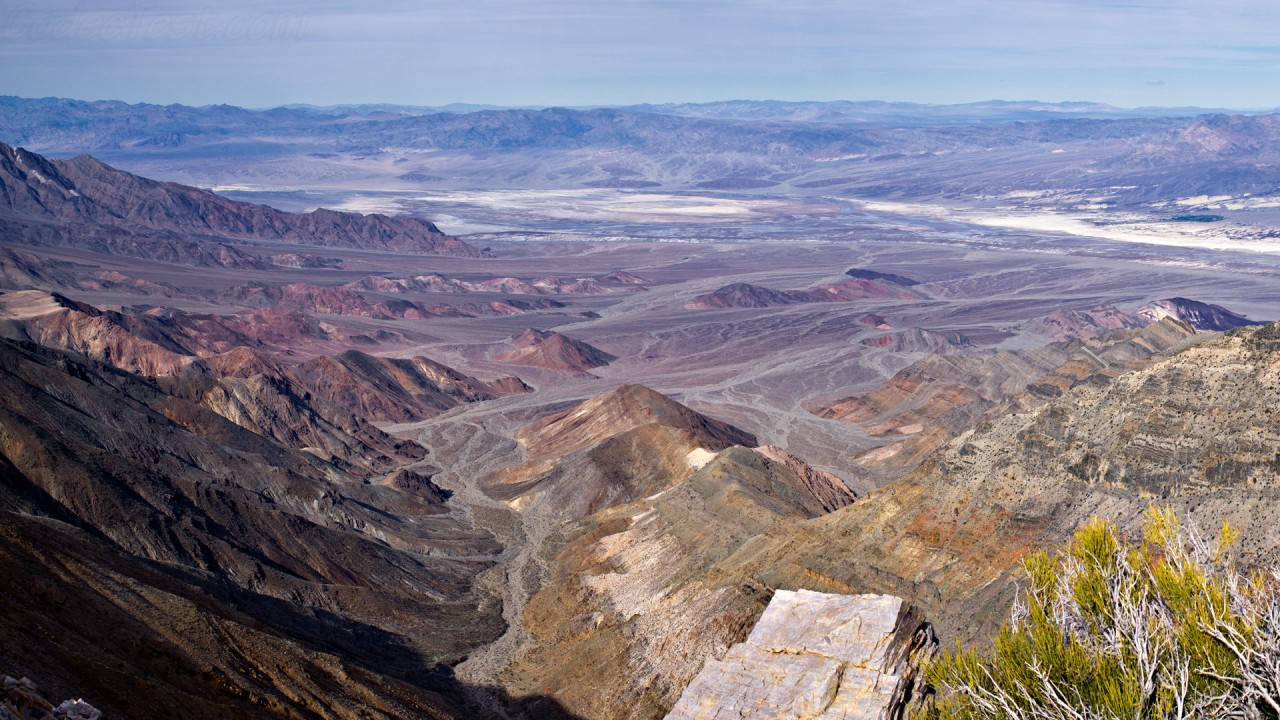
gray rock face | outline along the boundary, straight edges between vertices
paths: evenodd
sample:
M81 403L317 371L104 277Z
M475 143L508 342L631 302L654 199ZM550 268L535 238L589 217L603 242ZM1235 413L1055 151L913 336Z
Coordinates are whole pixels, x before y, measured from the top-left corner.
M917 610L897 597L885 595L837 595L801 590L794 592L779 589L746 641L731 647L722 659L709 661L666 717L670 720L709 720L713 718L899 718L912 701L920 661L936 652L937 644L927 623L923 623Z
M3 674L0 678L0 720L99 720L102 716L101 712L82 699L65 700L56 707L41 693L37 685L28 678L17 679Z

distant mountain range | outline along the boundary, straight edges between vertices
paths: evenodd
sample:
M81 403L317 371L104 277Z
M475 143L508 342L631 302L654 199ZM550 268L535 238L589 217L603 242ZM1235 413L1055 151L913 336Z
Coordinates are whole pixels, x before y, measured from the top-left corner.
M921 106L899 103L795 103L741 102L583 109L472 109L438 112L383 106L250 110L222 105L205 107L134 105L119 102L1 97L0 140L59 158L86 153L132 171L206 187L226 185L379 187L444 191L481 188L560 189L594 188L823 196L840 193L866 198L990 199L1004 193L1090 193L1063 198L1064 207L1103 200L1112 207L1147 207L1187 197L1275 193L1280 183L1280 115L1204 113L1198 108L1121 110L1106 105L990 102L958 106Z
M1089 119L1184 117L1211 114L1229 114L1274 112L1274 110L1249 110L1193 107L1153 107L1125 108L1094 102L985 101L959 104L931 104L877 101L837 101L815 102L733 100L720 102L647 104L627 106L623 109L693 117L746 120L767 120L842 123L875 123L908 126L997 123L1065 119Z

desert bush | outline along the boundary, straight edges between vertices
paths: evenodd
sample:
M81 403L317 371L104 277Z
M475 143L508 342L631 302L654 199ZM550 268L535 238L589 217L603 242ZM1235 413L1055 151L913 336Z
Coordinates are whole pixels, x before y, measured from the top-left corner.
M1244 574L1237 569L1231 550L1236 534L1226 523L1214 539L1207 539L1193 527L1184 527L1173 510L1154 508L1146 515L1142 539L1126 544L1112 524L1096 519L1086 524L1058 553L1039 553L1023 562L1027 576L1009 621L987 651L958 649L942 656L927 669L927 678L938 694L927 715L936 720L964 719L1131 720L1178 718L1280 718L1280 572Z

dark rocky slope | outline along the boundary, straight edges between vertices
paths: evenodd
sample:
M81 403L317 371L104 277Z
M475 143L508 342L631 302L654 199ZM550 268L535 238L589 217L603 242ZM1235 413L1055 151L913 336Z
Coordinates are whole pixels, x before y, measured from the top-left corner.
M499 550L492 538L439 511L440 496L359 482L326 462L243 429L208 409L165 393L147 380L67 353L0 340L0 569L16 592L0 608L5 638L0 657L8 671L35 677L52 690L84 696L112 717L450 717L463 715L448 681L431 668L497 636L503 626L495 605L472 589L472 578L488 564L474 559Z
M127 254L141 254L148 248L170 252L190 251L192 238L220 253L217 262L197 256L183 258L190 264L266 263L236 256L239 251L218 242L265 241L307 245L479 257L481 252L439 231L433 224L415 218L355 214L322 209L307 213L285 213L266 206L233 201L193 187L150 180L111 167L85 154L69 160L49 160L37 154L0 143L0 216L10 217L9 240L40 244L83 244ZM88 239L81 239L84 226L95 226Z

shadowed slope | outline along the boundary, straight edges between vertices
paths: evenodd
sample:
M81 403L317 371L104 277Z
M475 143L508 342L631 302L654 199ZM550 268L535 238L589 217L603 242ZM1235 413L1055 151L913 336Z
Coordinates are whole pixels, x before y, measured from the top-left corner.
M293 369L293 376L316 396L351 410L360 416L375 420L406 422L420 419L468 402L475 402L530 390L517 378L501 378L491 382L481 381L423 357L400 359L373 356L353 350L335 356L315 358Z
M440 499L362 484L326 463L249 432L206 408L165 394L141 378L61 352L0 340L0 560L6 578L25 591L0 609L7 641L0 654L10 670L31 674L49 685L95 698L99 707L124 716L150 716L158 708L187 706L181 717L312 717L323 706L335 717L451 715L450 706L423 686L434 663L456 659L502 630L496 608L472 589L472 578L488 564L433 556L487 554L499 549L491 537L438 512Z

